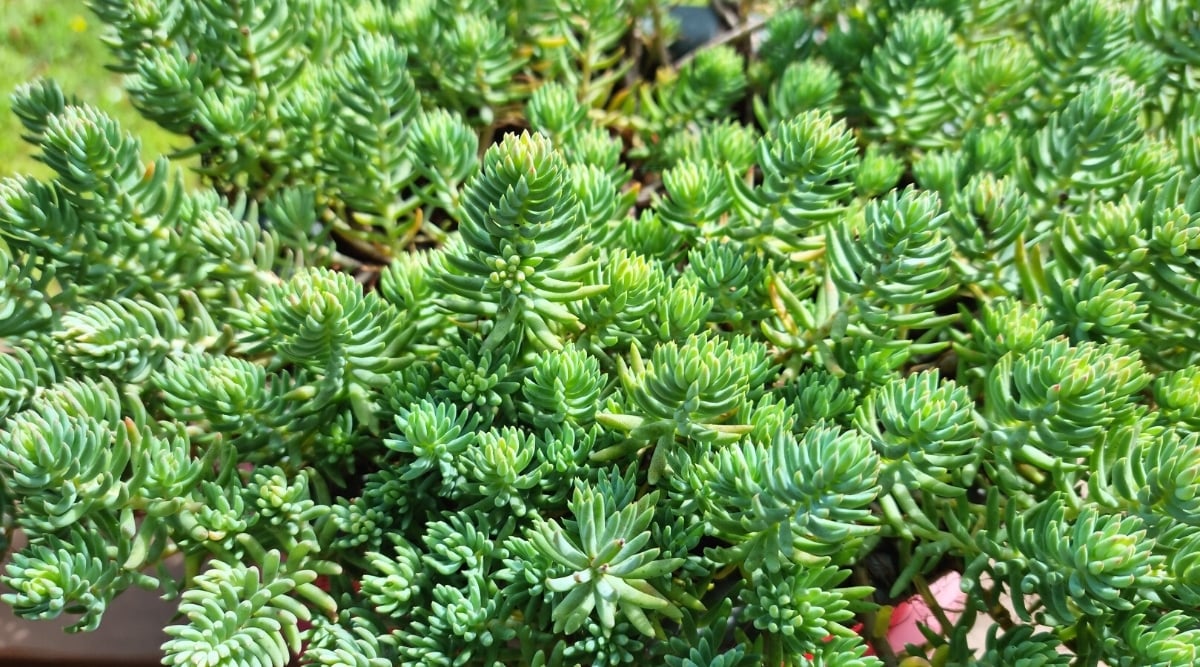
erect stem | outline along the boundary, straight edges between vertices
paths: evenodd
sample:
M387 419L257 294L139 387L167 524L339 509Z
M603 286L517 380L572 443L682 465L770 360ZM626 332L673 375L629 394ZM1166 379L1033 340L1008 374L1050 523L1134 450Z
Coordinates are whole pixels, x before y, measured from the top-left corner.
M783 667L784 663L784 654L782 642L777 633L766 633L764 636L764 665L771 667Z
M516 326L517 322L520 317L520 309L514 305L502 312L484 341L480 351L484 352L495 349L504 342Z
M663 21L662 8L658 0L651 0L650 4L650 8L654 32L652 46L661 66L671 68L671 63L666 44L663 38Z
M1026 298L1032 303L1041 303L1043 297L1047 295L1049 291L1041 264L1040 249L1035 245L1031 253L1026 249L1025 237L1023 233L1017 236L1015 244L1015 261L1022 289Z
M886 620L873 608L862 613L863 630L862 634L879 659L888 667L894 667L897 663L897 658L887 638L888 627L877 627ZM856 585L863 586L873 586L866 569L860 565L853 569L853 577ZM886 616L890 618L890 613Z

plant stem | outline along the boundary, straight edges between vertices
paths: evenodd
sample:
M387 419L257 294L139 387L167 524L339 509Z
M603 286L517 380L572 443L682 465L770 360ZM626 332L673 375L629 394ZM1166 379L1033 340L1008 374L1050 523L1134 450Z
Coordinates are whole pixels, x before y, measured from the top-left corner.
M671 67L670 57L667 51L667 47L663 38L663 21L662 8L658 0L651 0L650 4L650 8L654 31L652 47L662 66Z
M773 633L767 633L764 637L764 664L773 667L782 667L784 664L784 653L782 643L777 634Z
M890 644L887 640L887 628L882 629L882 633L877 632L880 619L878 612L874 608L862 613L861 618L863 625L863 635L879 659L888 667L894 667L897 663L897 658ZM863 586L873 586L866 568L860 565L853 569L853 577L856 585Z
M1041 303L1043 297L1049 293L1040 259L1040 249L1035 245L1031 251L1027 250L1024 234L1020 234L1016 240L1015 247L1015 261L1021 285L1025 298L1032 303Z

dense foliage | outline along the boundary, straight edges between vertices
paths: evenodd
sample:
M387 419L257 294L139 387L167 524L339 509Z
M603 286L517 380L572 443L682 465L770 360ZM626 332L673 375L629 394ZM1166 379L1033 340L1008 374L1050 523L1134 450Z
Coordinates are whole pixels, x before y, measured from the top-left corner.
M48 80L16 90L13 107L55 178L0 181L0 539L20 528L31 540L6 565L4 601L27 619L78 614L77 631L97 628L111 599L134 585L179 597L181 617L163 648L167 665L618 665L874 665L901 661L879 638L891 604L949 568L963 571L966 612L929 638L937 662L990 665L1194 665L1200 657L1200 12L1196 0L876 0L743 4L711 42L683 55L678 15L654 0L92 0L132 99L145 116L180 136L178 156L198 156L206 188L188 192L166 158L145 162L137 139ZM967 646L967 628L989 614L996 624L985 646ZM162 565L176 554L187 564L181 581Z

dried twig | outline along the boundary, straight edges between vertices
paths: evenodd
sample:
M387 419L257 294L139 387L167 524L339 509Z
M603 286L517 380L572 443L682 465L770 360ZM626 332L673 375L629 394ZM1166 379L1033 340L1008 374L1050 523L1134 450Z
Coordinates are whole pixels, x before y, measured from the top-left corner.
M767 18L757 18L752 21L748 21L739 26L725 31L715 36L696 49L690 52L673 64L676 69L681 69L702 51L735 41L753 34L763 28L767 22Z

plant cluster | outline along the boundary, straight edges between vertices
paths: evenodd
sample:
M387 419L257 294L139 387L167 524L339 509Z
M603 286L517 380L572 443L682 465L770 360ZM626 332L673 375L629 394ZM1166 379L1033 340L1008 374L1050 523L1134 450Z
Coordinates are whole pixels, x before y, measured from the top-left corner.
M12 106L54 178L0 181L0 539L19 528L30 540L5 566L3 600L25 619L78 615L74 630L96 629L113 597L136 586L179 598L180 616L163 648L165 665L494 665L845 666L907 663L878 638L891 605L946 569L962 570L967 608L928 638L941 665L1194 665L1200 656L1200 43L1196 3L1173 0L872 0L796 3L743 2L732 32L680 58L671 10L656 0L159 0L91 0L139 112L180 137L179 157L197 156L206 187L189 191L166 157L144 161L138 139L48 80L15 91ZM986 614L995 622L986 646L968 646L966 630ZM176 555L186 564L180 579L163 564Z

